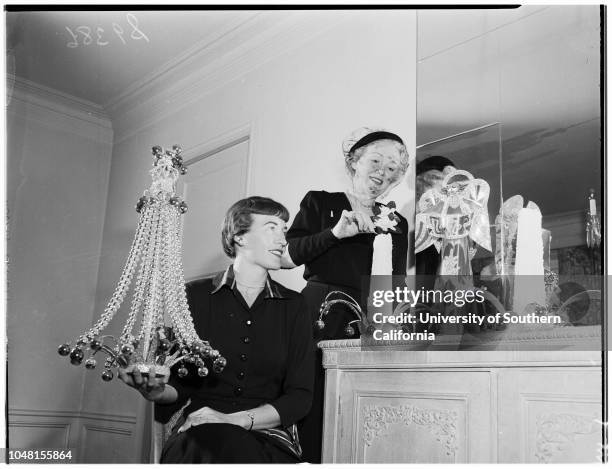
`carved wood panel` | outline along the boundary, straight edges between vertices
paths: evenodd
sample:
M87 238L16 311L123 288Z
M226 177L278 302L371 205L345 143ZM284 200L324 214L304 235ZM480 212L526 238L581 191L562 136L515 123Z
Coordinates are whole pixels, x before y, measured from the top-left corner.
M388 370L350 371L340 372L337 416L326 411L326 425L336 425L337 432L333 457L335 462L369 463L392 462L419 463L444 463L485 462L494 460L495 447L490 442L492 432L491 409L495 402L491 394L490 373L477 371L463 372Z
M500 462L541 463L595 463L601 461L601 375L598 369L587 370L569 367L563 368L508 370L500 378L500 399L499 434Z

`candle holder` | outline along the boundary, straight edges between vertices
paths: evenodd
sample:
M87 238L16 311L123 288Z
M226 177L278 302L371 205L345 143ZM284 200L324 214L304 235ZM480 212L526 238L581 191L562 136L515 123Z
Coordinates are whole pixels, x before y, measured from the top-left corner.
M108 382L114 378L113 368L136 368L143 374L168 375L172 366L180 362L178 377L186 377L189 373L186 364L194 364L200 377L208 375L210 367L215 372L220 373L226 365L226 359L206 341L198 337L194 327L186 296L181 254L182 230L181 215L187 212L187 203L176 195L176 183L179 176L187 172L183 163L180 146L174 145L170 151L158 146L152 148L153 159L152 184L137 202L136 209L140 216L136 232L122 273L116 288L103 313L94 325L71 342L62 344L57 351L60 355L67 356L72 364L78 366L84 361L86 369L94 369L97 365L96 355L100 352L107 354L101 379ZM119 337L102 334L118 311L130 288L134 274L135 279L130 308L127 319ZM165 317L170 320L172 329L165 327ZM138 319L140 327L135 330Z
M586 243L589 248L594 249L599 248L601 241L601 229L599 215L598 215L594 189L590 189L588 200L589 207L586 214Z

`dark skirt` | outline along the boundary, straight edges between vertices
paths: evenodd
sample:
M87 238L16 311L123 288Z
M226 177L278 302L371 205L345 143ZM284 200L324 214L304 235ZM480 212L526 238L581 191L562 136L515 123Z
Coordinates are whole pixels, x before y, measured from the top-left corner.
M318 317L321 304L328 293L337 290L350 294L356 301L361 302L359 291L346 287L309 281L302 291L309 309L313 326L313 335L316 343L322 340L328 340L354 338L360 337L355 323L355 334L351 336L346 334L345 329L348 322L356 318L349 310L341 305L337 305L324 319L325 327L321 330L315 327L315 323ZM308 415L298 423L299 438L303 453L302 457L304 461L311 463L321 463L323 416L323 410L325 394L325 374L322 364L322 351L318 348L312 353L315 353L315 365L313 396L312 406Z
M173 432L163 447L160 461L162 464L177 463L193 464L208 463L232 464L239 463L243 464L276 463L297 463L301 461L273 438L257 431L248 431L236 425L221 423L219 424L204 424L192 427L181 433Z

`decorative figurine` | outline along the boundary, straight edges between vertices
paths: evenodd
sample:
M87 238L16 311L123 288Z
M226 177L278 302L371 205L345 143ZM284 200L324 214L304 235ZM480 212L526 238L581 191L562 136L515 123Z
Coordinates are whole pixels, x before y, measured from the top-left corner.
M446 174L440 188L431 188L422 195L418 203L419 212L416 216L415 241L415 253L422 251L432 245L436 247L442 258L439 274L445 276L471 276L472 272L470 262L475 253L470 244L470 240L491 252L491 245L487 204L490 190L487 182L481 179L475 179L469 172L462 170L455 170Z

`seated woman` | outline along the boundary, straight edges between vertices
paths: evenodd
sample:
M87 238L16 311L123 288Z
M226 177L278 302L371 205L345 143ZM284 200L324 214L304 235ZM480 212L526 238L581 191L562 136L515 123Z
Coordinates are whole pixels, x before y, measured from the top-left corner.
M362 127L350 134L342 143L342 149L350 184L345 192L310 191L306 195L287 235L289 259L285 259L283 267L292 267L305 264L304 277L308 283L302 291L306 299L311 317L309 330L313 330L323 300L329 292L337 290L347 293L360 303L364 310L368 287L364 282L371 274L374 250L375 228L371 219L379 200L400 182L408 167L408 153L402 139L396 134L383 130ZM316 350L315 375L315 385L311 412L300 424L300 436L306 461L318 464L321 460L324 390L324 374L321 350ZM408 223L404 217L399 216L398 231L392 235L392 250L390 254L393 274L405 276L406 272L408 241ZM350 311L337 308L335 314L326 316L324 330L314 329L315 341L347 338L346 326L349 321L355 319Z
M185 379L176 377L174 368L168 383L161 378L149 378L134 370L133 374L121 369L118 376L130 386L134 387L147 399L156 403L156 414L163 423L190 399L190 404L183 410L187 420L173 432L162 449L161 463L300 463L301 451L292 432L285 430L308 413L312 401L313 371L312 341L310 316L302 295L283 287L269 277L268 271L279 269L286 244L285 235L289 214L285 207L269 198L251 197L237 202L227 212L222 231L222 242L225 253L234 261L225 272L215 278L192 282L187 287L187 296L196 331L227 358L227 365L223 372L200 378L193 368Z

